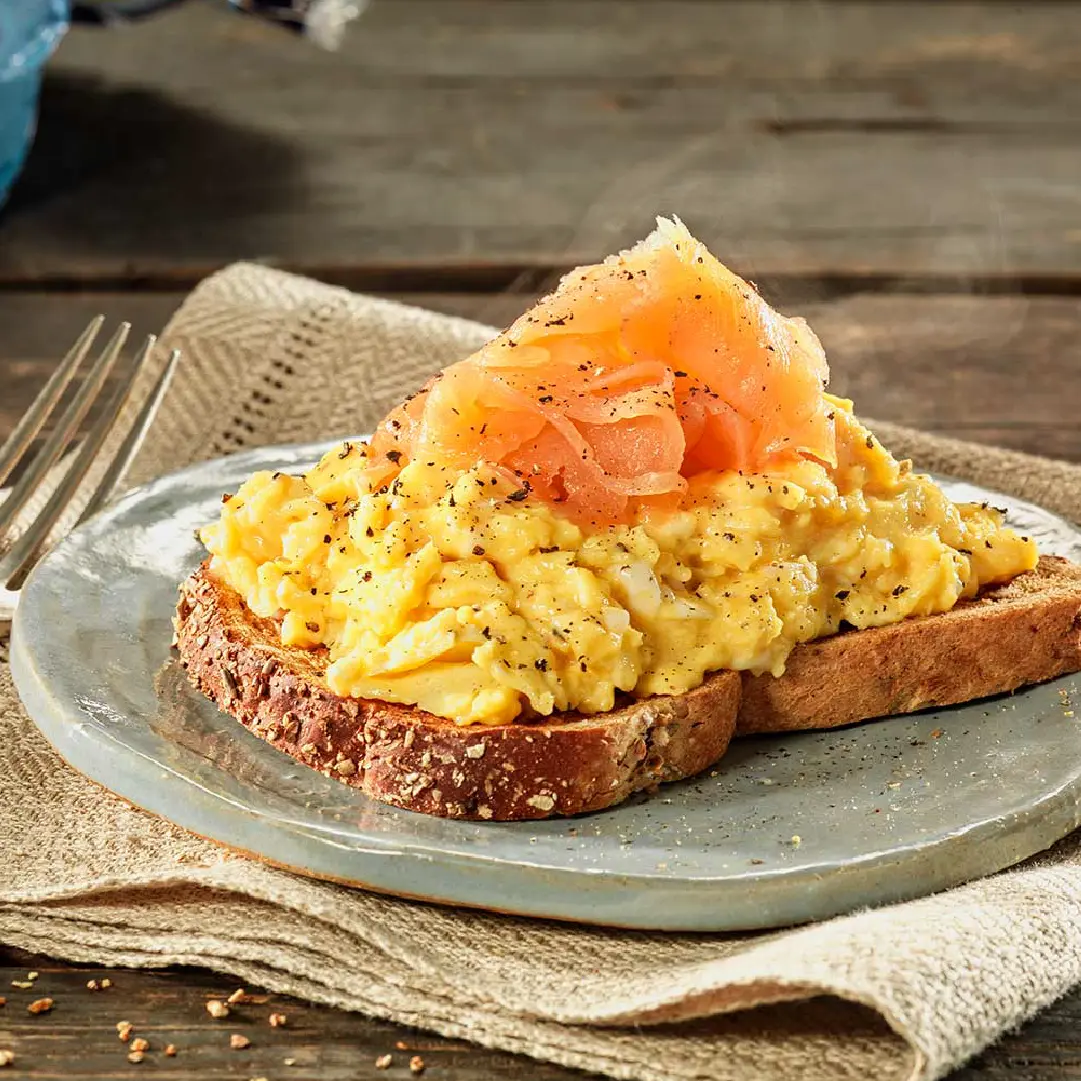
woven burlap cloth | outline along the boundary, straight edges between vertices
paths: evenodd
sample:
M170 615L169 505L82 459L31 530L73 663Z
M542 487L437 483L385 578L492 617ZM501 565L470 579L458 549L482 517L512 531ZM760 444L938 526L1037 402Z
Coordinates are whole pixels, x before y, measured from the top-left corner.
M1081 852L1076 838L1012 871L924 900L779 933L732 936L635 933L559 925L394 900L298 877L235 855L132 807L79 777L50 750L20 707L0 643L0 941L58 957L130 966L203 965L274 990L620 1078L908 1078L941 1076L1081 981ZM185 352L182 366L133 472L136 483L198 459L260 444L347 435L363 430L433 370L477 347L492 331L480 325L349 293L263 268L239 264L202 283L173 319L164 337ZM928 467L1000 488L1081 520L1081 468L878 425L886 445Z

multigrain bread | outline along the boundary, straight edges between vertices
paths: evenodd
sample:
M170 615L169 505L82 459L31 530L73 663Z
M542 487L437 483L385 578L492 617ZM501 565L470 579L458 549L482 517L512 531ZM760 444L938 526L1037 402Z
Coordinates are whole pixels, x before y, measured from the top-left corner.
M381 800L408 809L447 817L516 820L575 814L613 806L640 790L698 773L721 758L735 732L746 734L829 727L1002 693L1081 669L1081 567L1056 557L1042 557L1037 569L943 614L836 636L796 647L781 678L716 673L687 695L638 700L601 715L562 714L534 723L463 727L411 707L335 696L325 684L326 651L281 647L278 624L254 616L235 592L212 576L205 565L183 584L175 621L176 645L192 683L220 707L278 749Z
M615 805L637 791L696 774L721 758L734 734L741 680L735 672L718 673L687 695L635 702L594 717L565 713L540 722L465 727L409 706L339 697L325 683L326 651L281 647L278 624L253 616L236 592L212 576L205 565L183 584L175 620L176 647L195 687L277 749L386 803L445 817L504 820L536 819L596 810Z
M1081 567L1059 557L1042 556L1036 569L941 614L830 637L799 646L789 657L783 677L745 675L737 727L740 734L831 728L872 718L949 705L1011 691L1081 669Z

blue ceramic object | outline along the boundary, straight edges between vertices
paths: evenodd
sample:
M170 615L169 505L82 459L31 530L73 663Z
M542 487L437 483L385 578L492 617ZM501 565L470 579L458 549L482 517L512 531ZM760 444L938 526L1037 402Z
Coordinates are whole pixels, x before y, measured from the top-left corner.
M12 183L20 171L33 138L36 126L38 98L43 67L67 29L69 17L69 0L0 0L0 205L5 201Z

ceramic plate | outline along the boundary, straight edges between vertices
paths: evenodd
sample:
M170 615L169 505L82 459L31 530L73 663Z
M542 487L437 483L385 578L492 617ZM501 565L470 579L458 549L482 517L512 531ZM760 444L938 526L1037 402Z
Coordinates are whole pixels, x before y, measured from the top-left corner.
M1081 701L1081 678L1070 677L1008 697L843 729L737 741L714 770L594 815L535 823L473 823L432 818L384 806L291 760L251 734L191 689L168 647L177 585L203 558L192 531L216 515L221 496L257 468L300 471L325 449L311 445L259 450L191 468L134 491L76 531L39 565L25 586L13 630L12 666L20 694L45 736L75 768L129 800L209 838L302 872L399 894L528 915L643 928L717 931L782 926L926 894L1005 867L1046 847L1081 824L1081 717L1074 718L1071 700ZM991 499L1047 549L1081 560L1081 534L1067 523L1034 506L947 480L955 499Z

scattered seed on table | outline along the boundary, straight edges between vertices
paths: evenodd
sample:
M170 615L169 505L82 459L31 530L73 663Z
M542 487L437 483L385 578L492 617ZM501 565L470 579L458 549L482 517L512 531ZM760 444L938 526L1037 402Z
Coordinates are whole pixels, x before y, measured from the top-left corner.
M116 1025L119 1040L126 1043L130 1040L134 1027L129 1021L119 1021Z
M98 981L94 979L92 979L87 982L86 986L89 991L94 992L100 990L100 985Z
M287 1023L287 1018L285 1014L279 1013L271 1013L268 1020L271 1027L284 1027Z
M240 1050L247 1049L251 1044L250 1039L242 1034L235 1033L230 1035L230 1048L234 1050Z
M103 978L100 982L100 987L103 989L109 989L112 985L112 981L108 978Z
M426 1065L423 1059L419 1056L413 1056L410 1060L409 1065L410 1071L414 1074L419 1074L425 1071Z
M206 1002L206 1010L214 1019L220 1019L228 1017L230 1013L229 1007L221 1000L213 999Z
M50 998L45 997L34 1001L29 1004L27 1008L28 1012L35 1015L51 1011L55 1002Z
M15 1057L14 1052L8 1049L2 1049L0 1052L0 1067L6 1067L11 1065Z
M163 1054L167 1057L175 1057L177 1053L177 1048L171 1043L166 1045L164 1049Z
M136 1064L141 1063L144 1059L144 1053L140 1051L130 1051L127 1057L129 1062Z
M131 1041L130 1046L131 1051L136 1052L145 1052L150 1050L150 1044L145 1038L137 1037Z
M33 981L19 981L13 980L10 985L18 989L29 989L33 987Z
M230 1005L241 1004L250 1002L252 998L244 988L238 988L231 993L225 1001Z
M377 1057L374 1064L377 1069L384 1070L388 1068L392 1065L393 1059L392 1055L388 1053Z

